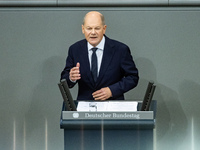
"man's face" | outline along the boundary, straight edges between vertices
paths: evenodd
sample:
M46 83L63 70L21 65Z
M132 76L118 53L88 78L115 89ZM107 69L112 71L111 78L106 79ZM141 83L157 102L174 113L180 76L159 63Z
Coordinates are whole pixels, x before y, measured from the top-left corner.
M84 34L86 39L92 46L96 47L101 41L106 30L106 25L103 25L102 22L100 15L98 14L92 13L94 14L88 14L85 18L85 22L83 26L82 24L82 33Z

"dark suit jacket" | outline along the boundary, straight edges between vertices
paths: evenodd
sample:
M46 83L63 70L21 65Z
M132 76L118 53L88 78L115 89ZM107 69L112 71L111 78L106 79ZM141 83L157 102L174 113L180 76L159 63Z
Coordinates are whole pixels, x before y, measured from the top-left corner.
M93 100L92 93L95 91L100 89L104 87L109 87L112 93L112 97L109 99L118 100L124 100L124 93L137 86L138 80L139 80L138 71L132 58L129 47L122 43L111 39L105 36L105 45L102 60L101 66L98 77L96 83L94 83L90 70L90 66L88 57L88 53L87 42L85 39L75 43L70 47L68 52L68 56L66 60L66 65L64 69L61 74L61 79L66 79L69 87L72 88L76 83L71 82L69 79L69 73L71 68L75 66L78 61L80 64L80 69L81 79L77 81L79 86L78 91L78 95L77 100Z

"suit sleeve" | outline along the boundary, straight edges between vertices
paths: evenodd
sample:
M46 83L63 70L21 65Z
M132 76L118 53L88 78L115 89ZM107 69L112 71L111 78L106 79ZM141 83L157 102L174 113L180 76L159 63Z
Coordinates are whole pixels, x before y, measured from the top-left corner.
M60 80L65 79L66 79L67 82L69 87L70 88L75 87L73 86L77 83L75 82L71 82L69 78L69 73L72 67L73 68L75 65L74 64L72 50L70 46L68 53L68 55L66 60L66 64L64 70L62 71Z
M122 72L122 76L121 80L109 86L110 90L111 90L112 94L113 97L117 97L124 94L126 92L132 89L137 86L139 78L138 71L131 55L130 49L129 49L127 45L126 48L122 51L121 55L122 57L120 64L120 65Z

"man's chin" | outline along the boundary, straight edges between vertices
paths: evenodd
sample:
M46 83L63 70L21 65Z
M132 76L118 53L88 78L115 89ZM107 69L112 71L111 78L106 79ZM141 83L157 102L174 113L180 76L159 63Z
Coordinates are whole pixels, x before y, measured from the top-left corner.
M97 41L89 41L90 44L95 47L96 46L98 45Z

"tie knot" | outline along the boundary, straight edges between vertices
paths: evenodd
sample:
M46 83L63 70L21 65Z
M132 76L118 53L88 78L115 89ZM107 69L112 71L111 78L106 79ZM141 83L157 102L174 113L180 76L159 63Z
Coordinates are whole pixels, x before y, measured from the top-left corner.
M91 49L93 52L97 52L96 51L98 48L95 47Z

